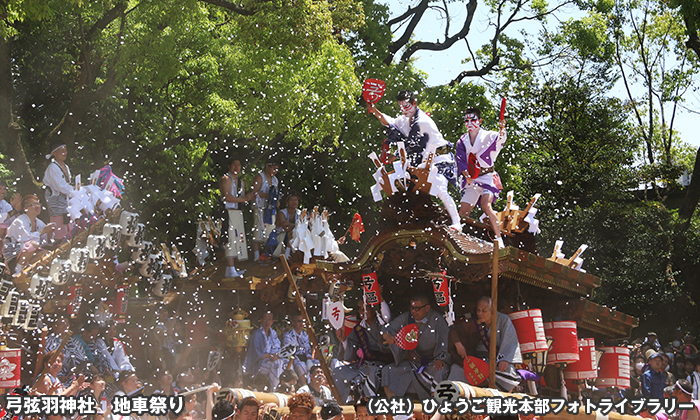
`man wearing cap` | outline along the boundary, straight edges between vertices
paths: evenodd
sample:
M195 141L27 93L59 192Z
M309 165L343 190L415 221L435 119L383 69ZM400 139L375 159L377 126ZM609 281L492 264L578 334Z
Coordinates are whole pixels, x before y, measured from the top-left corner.
M43 182L46 187L45 197L49 211L50 217L50 222L56 223L56 229L54 233L54 239L62 239L69 233L68 200L73 190L71 173L69 167L65 162L67 157L67 148L65 143L59 141L52 144L51 150L50 154L46 155L46 159L52 160L47 167L43 178Z
M323 404L320 411L320 415L322 420L343 420L343 411L336 401L330 401Z
M641 387L642 395L647 398L656 398L660 399L663 398L663 390L666 385L666 378L662 371L663 361L662 353L654 352L649 359L648 362L650 369L643 373L641 377Z
M449 356L447 351L448 339L448 326L443 316L431 308L428 298L424 295L416 295L410 299L410 311L402 314L383 327L383 337L389 346L394 357L394 363L386 365L382 370L382 383L387 397L404 396L408 393L416 393L421 400L431 396L434 387L446 377L450 370L445 366ZM416 324L418 328L417 347L413 350L408 351L397 346L397 333L409 324Z
M453 228L462 231L456 205L446 189L449 182L456 187L456 179L454 155L451 150L452 146L448 141L444 139L431 117L417 107L416 92L405 90L399 92L396 97L402 115L395 119L379 111L374 104L367 103L368 112L373 114L384 126L388 127L387 140L388 145L404 142L410 167L424 167L429 155L433 153L433 164L437 169L436 182L437 196L443 203L451 219Z
M503 248L503 244L500 229L496 215L492 208L492 204L496 201L502 188L500 178L494 169L495 161L506 141L505 132L501 133L481 129L481 112L479 108L474 107L466 109L464 118L467 131L457 142L456 150L457 173L463 177L462 186L463 193L459 215L468 216L478 201L488 218L496 239L499 243L499 247Z
M275 227L275 216L278 205L279 191L279 182L275 175L278 171L279 165L275 159L269 158L266 162L264 170L255 176L251 193L256 197L253 203L253 209L255 226L253 232L253 244L254 258L256 261L260 259L260 244L264 244Z

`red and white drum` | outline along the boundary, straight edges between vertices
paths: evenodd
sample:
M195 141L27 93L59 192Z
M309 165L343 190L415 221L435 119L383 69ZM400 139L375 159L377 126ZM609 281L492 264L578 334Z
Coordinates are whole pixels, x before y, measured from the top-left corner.
M597 349L604 352L600 360L600 366L598 376L596 383L597 387L607 387L630 388L630 350L626 347L600 347Z
M528 353L534 353L547 350L547 342L544 329L542 315L540 309L532 309L515 312L508 314L516 330L521 352L524 355Z
M598 369L595 350L595 340L592 338L586 338L578 340L579 358L578 362L568 364L565 368L563 373L566 380L580 380L596 378L598 375Z
M579 362L579 355L577 333L577 326L575 321L556 321L544 323L545 335L553 340L552 346L547 356L547 365L565 365L569 363Z

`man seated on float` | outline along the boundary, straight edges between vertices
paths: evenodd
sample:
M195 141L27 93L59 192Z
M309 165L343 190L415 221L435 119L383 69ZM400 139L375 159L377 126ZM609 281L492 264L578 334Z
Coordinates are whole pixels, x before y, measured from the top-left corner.
M23 267L37 260L40 256L39 250L41 245L48 244L55 229L55 223L45 224L42 220L38 218L42 207L36 195L26 195L21 202L21 206L23 213L14 220L7 231L3 253L6 263L11 264L16 263L14 273L17 274L21 271Z
M402 314L383 327L383 337L390 348L394 357L394 362L383 367L381 376L384 389L387 397L404 396L408 393L416 393L421 400L431 397L433 385L441 382L448 373L446 366L449 356L447 351L448 335L448 325L444 318L439 312L432 309L428 298L424 295L416 295L410 299L410 311ZM397 333L410 324L416 324L418 329L417 346L414 350L405 350L397 346Z
M319 364L318 360L313 358L313 352L308 335L304 327L304 317L299 313L291 315L291 320L292 328L284 333L282 341L283 348L289 345L295 346L296 350L293 361L293 368L299 379L300 386L306 384L309 371L311 367Z
M505 132L501 133L494 131L481 130L481 112L479 108L473 107L465 111L465 123L467 131L457 142L456 150L457 173L463 176L462 188L463 192L459 214L468 217L478 200L488 219L500 248L504 247L497 217L491 205L496 202L502 187L499 175L495 172L494 167L496 159L504 145L506 140Z
M376 311L373 306L365 305L364 300L359 300L359 312L363 315L363 320L355 326L346 339L343 326L335 332L342 344L343 358L346 363L337 365L333 371L335 382L343 403L347 403L352 391L356 394L367 397L379 395L381 389L380 372L385 365L393 361L393 356L388 346L384 342L382 335L382 326L379 322Z
M222 226L222 235L227 234L226 241L225 252L227 263L227 267L225 275L226 278L237 277L242 276L245 270L236 270L234 260L243 261L248 260L248 254L242 210L238 209L242 204L253 199L255 195L251 192L246 195L244 182L240 178L240 174L242 170L242 166L240 160L236 158L232 158L229 162L229 172L220 179L220 191L226 212Z
M253 332L250 337L248 351L245 358L243 368L244 373L254 378L262 378L268 381L267 391L272 393L279 383L279 378L284 369L284 364L285 360L279 358L279 353L281 349L281 344L276 332L272 327L274 320L274 315L270 312L265 312L261 319L261 327Z
M397 94L396 99L402 115L395 119L379 111L374 104L367 103L368 110L385 126L389 128L387 135L387 143L392 144L404 142L410 167L419 167L425 163L430 153L434 152L433 165L438 169L438 176L445 177L444 188L437 188L436 195L443 203L451 218L452 223L451 227L461 231L461 226L456 206L452 198L447 191L447 182L451 183L456 186L456 167L454 157L451 151L451 144L442 136L433 120L424 112L417 107L416 92L405 90Z
M309 393L313 398L316 405L320 406L324 404L324 402L333 400L333 397L329 387L326 386L327 380L323 371L320 365L313 365L309 371L310 379L308 384L303 386L298 389L297 394Z
M287 196L285 200L287 207L279 211L276 216L276 227L278 246L273 255L278 258L284 248L284 253L286 258L289 258L292 249L290 245L294 236L294 232L297 221L301 215L301 210L298 209L299 203L299 194L293 190Z
M505 314L498 312L496 323L497 327L496 344L497 362L496 369L496 384L500 390L509 392L520 383L520 377L515 368L515 364L523 363L516 331L509 317ZM456 350L463 359L469 356L475 356L489 362L489 355L490 333L493 324L492 319L492 302L490 297L482 297L477 302L477 311L476 331L478 335L478 340L475 350L475 354L469 354L467 349L473 349L473 343L455 343ZM452 364L449 380L466 381L463 365ZM474 340L473 330L464 334L468 338Z

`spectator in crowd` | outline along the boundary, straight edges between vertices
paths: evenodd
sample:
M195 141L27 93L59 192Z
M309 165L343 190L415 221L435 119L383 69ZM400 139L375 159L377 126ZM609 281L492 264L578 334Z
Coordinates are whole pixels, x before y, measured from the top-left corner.
M682 348L682 353L688 356L693 354L698 353L698 350L694 344L694 337L689 334L686 334L683 339L684 342Z
M139 390L143 389L143 386L137 375L135 371L129 372L123 372L120 376L119 382L120 390L115 393L115 395L124 395L131 396L136 394Z
M106 395L106 382L104 376L100 374L94 374L89 380L89 390L82 391L88 395L92 395L97 404L97 415L95 416L95 420L104 420L110 413L111 405L109 400Z
M298 389L297 394L302 393L309 393L314 399L316 405L321 405L326 401L334 400L329 387L323 384L326 383L326 377L320 365L313 365L309 372L310 376L310 380L308 384L303 386Z
M62 395L66 396L70 395L75 396L79 391L87 386L84 375L78 375L76 379L72 381L71 386L64 387L59 379L59 375L62 369L63 355L59 353L53 361L51 360L57 352L54 350L46 353L43 360L43 367L44 371L48 366L48 372L42 377L36 378L39 382L36 387L37 391L41 394L52 395Z
M369 413L368 407L369 397L364 397L357 401L354 406L355 414L355 420L380 420L379 417L381 416L376 416Z
M0 180L0 229L7 229L16 216L20 213L22 196L18 193L14 194L10 202L6 201L6 197L8 189L6 181ZM1 234L0 237L5 235Z
M69 331L70 327L69 320L65 315L61 314L57 314L55 319L52 323L52 327L49 334L46 339L45 351L52 351L58 349L62 341L64 335Z
M657 398L659 399L663 397L663 390L666 385L666 378L662 370L663 362L663 358L661 354L656 352L651 355L648 361L650 369L645 372L644 373L641 378L641 385L642 395L646 398Z
M254 397L250 396L242 399L238 404L236 413L235 420L257 420L260 407L258 400Z
M237 270L235 267L235 258L239 261L244 261L248 260L248 254L245 230L242 210L239 207L244 203L254 198L253 192L245 194L245 184L240 178L242 167L240 160L236 158L231 158L228 166L229 172L220 179L220 190L226 213L222 227L222 247L225 243L225 252L227 263L226 278L243 276L244 270Z
M197 397L196 393L192 393L184 396L185 406L182 412L178 415L171 411L169 412L169 416L170 420L194 420L194 414L197 402Z
M95 357L94 348L89 345L97 335L99 329L97 324L92 321L88 321L82 329L69 338L63 350L64 358L62 376L69 376L73 373L100 373L96 365L98 361Z
M333 401L328 401L330 402L325 402L322 406L319 414L322 420L343 420L343 409L339 406L337 402Z
M21 207L24 212L14 220L7 231L3 253L6 263L15 262L15 273L19 273L23 266L32 262L40 257L38 251L41 245L48 244L56 226L52 223L46 224L38 217L41 212L41 205L37 196L33 195L26 195L21 202Z
M671 369L671 371L677 379L687 378L689 372L687 372L685 367L686 357L681 353L676 353L676 354L673 360L673 366Z
M314 398L309 393L303 392L299 392L290 398L287 403L289 410L288 420L311 420L315 418L313 411L316 405Z
M692 384L692 389L693 399L699 399L700 393L700 353L696 353L686 358L686 367L691 366L691 369L687 369L687 380Z
M645 340L642 345L646 345L657 352L661 352L661 346L659 342L657 334L654 332L648 332Z
M255 176L251 193L255 194L255 200L253 203L253 212L255 225L253 232L253 244L254 258L256 261L260 259L260 244L264 244L275 227L275 216L278 205L279 191L279 182L275 175L278 171L279 165L275 158L268 158L264 170Z
M156 393L170 396L171 395L177 395L173 388L173 376L168 370L164 370L156 369L155 381Z
M245 358L243 368L245 374L255 379L262 379L267 381L265 385L268 391L273 391L277 386L279 382L279 378L284 369L285 360L279 358L279 353L281 349L281 344L276 332L272 327L274 320L274 316L270 311L263 314L261 321L261 327L253 332L250 337L248 351Z
M641 377L644 372L644 368L646 365L646 361L645 357L640 354L636 354L631 360L630 377L630 383L631 387L634 391L635 395L641 395Z
M65 143L59 141L53 143L50 154L45 157L51 160L44 174L43 182L46 187L45 197L49 211L50 221L56 226L55 239L62 239L69 233L68 200L73 190L71 171L66 163L67 153L67 148Z
M115 321L110 321L104 333L104 342L109 353L115 363L117 371L125 371L123 370L131 371L135 370L131 362L129 357L126 353L126 349L124 343L117 338L117 325Z
M297 385L299 378L297 374L291 369L287 369L280 375L280 382L277 391L281 393L290 395L295 393Z
M296 346L296 352L293 361L293 368L298 376L300 385L305 385L307 382L307 375L311 366L318 364L318 360L313 359L313 352L308 335L304 328L304 317L299 313L295 313L291 318L292 328L283 334L282 347L292 345Z
M299 194L293 191L285 198L286 207L278 212L276 218L276 226L278 246L274 256L278 257L284 249L285 257L289 258L291 251L290 245L292 241L295 227L298 219L301 215L301 210L298 209L299 203Z
M153 336L152 340L155 341L155 345L160 351L160 356L162 357L163 369L173 369L175 366L175 345L177 333L176 332L176 323L174 319L170 317L170 312L167 307L162 306L157 309L155 322L152 330Z

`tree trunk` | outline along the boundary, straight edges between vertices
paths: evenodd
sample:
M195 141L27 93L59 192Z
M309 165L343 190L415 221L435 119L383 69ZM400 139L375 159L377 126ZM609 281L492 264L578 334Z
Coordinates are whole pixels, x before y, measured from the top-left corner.
M14 94L14 87L11 69L11 41L0 36L0 145L9 162L9 169L15 174L18 191L24 194L35 193L39 191L28 163L21 141L19 124L15 120L12 109Z

